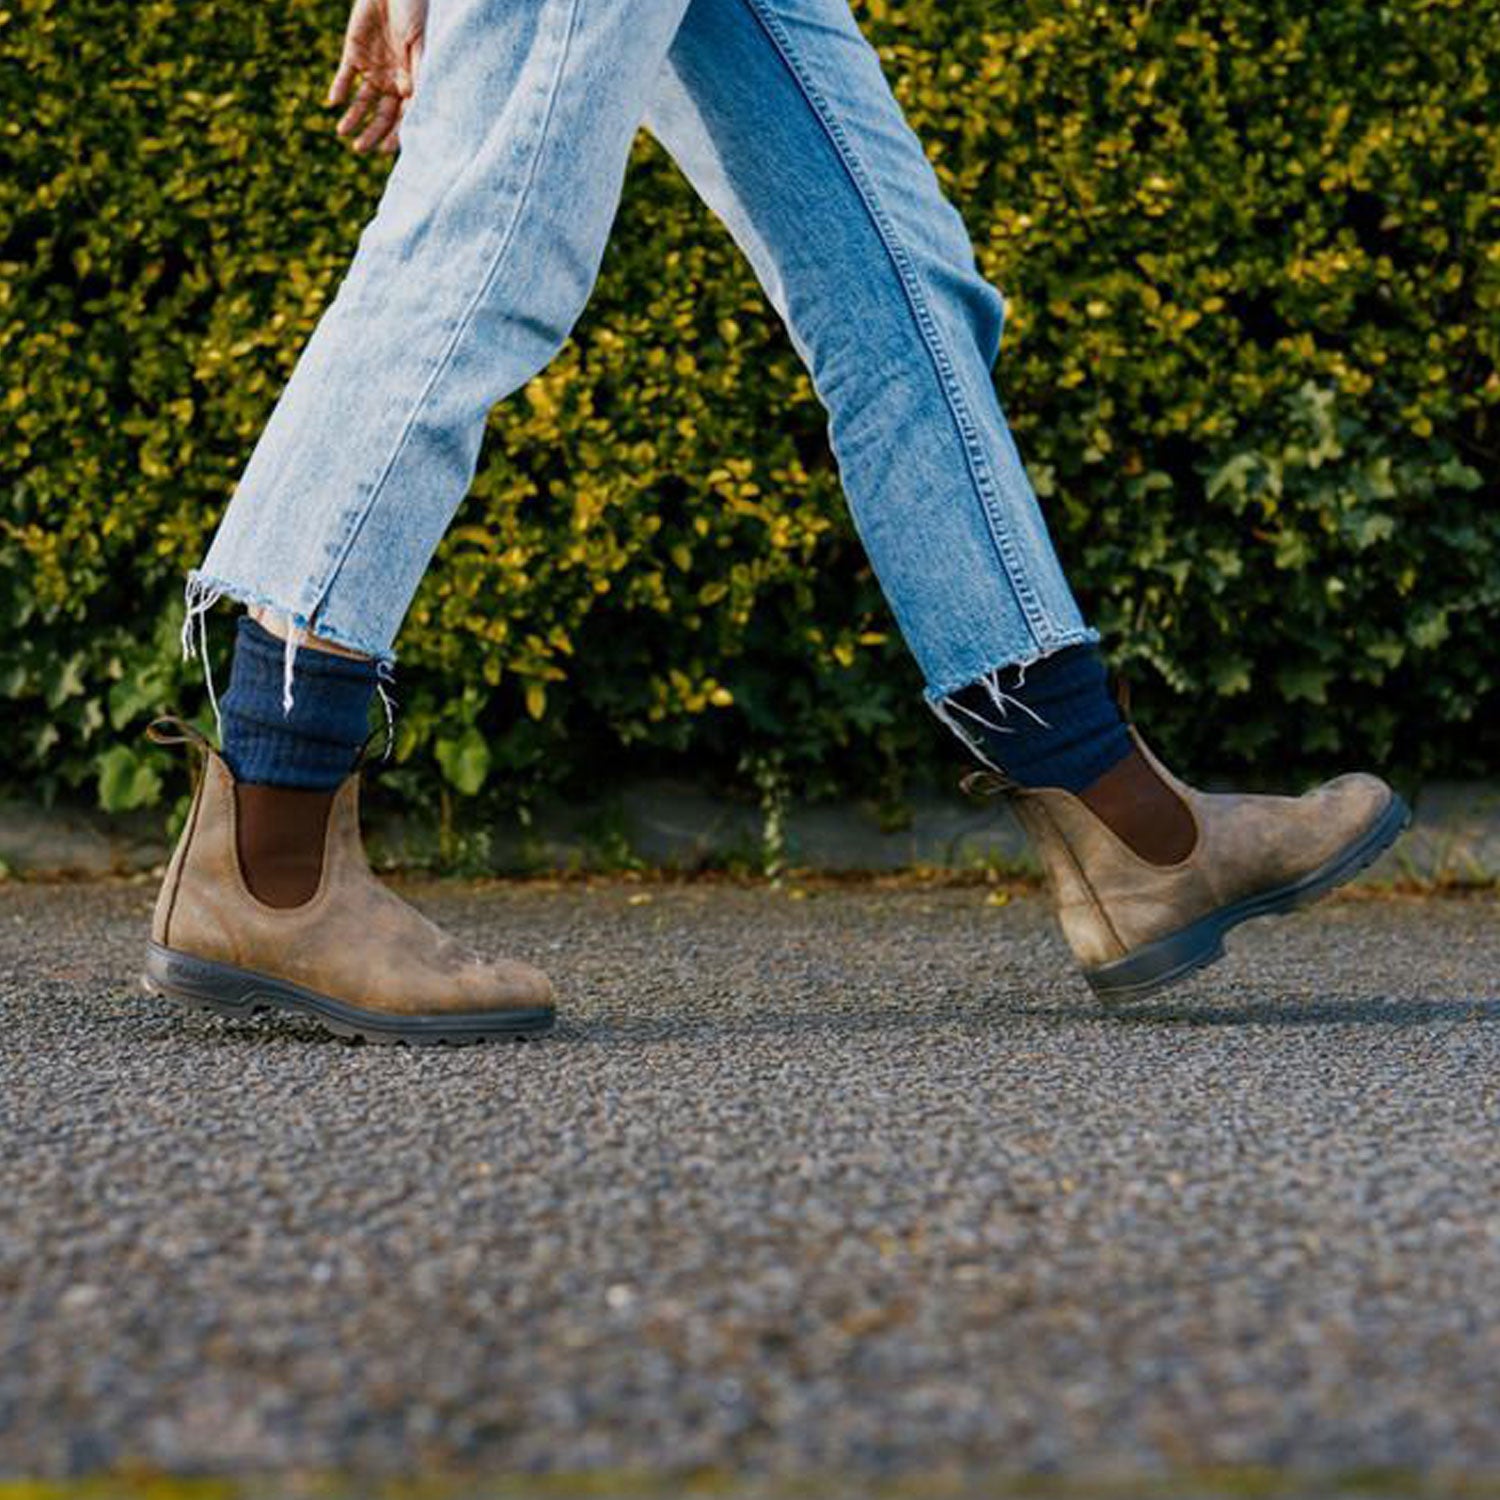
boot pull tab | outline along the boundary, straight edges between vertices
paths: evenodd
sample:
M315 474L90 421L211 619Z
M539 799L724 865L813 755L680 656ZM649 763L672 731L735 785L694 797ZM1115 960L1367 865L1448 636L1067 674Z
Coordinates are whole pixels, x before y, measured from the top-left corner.
M163 745L192 744L207 752L215 751L213 744L196 726L177 715L167 714L156 718L147 725L144 733L152 742Z
M393 741L393 737L386 726L378 726L371 729L357 751L351 770L358 770L377 762L382 762L388 758ZM383 744L378 752L372 751L372 745L378 739L383 739Z
M1111 678L1112 694L1123 719L1130 721L1130 707L1131 701L1129 681L1117 670L1110 674Z
M986 797L1005 792L1018 791L1022 789L1020 783L996 771L987 769L981 769L967 772L959 781L960 789L966 794L973 797Z

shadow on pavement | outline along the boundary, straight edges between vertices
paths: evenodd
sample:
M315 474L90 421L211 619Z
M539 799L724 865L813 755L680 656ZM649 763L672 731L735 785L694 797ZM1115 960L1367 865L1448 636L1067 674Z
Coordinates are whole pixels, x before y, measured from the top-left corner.
M682 1011L568 1013L566 1003L553 1032L545 1037L503 1039L485 1045L502 1047L609 1046L764 1036L858 1036L898 1029L915 1037L959 1030L970 1032L1022 1021L1047 1027L1303 1028L1357 1026L1384 1029L1426 1029L1500 1023L1500 997L1304 999L1284 993L1253 1001L1144 1001L1129 1005L1082 1002L1039 1003L1027 997L925 1001L906 1011L883 1002L857 1012L843 1005L828 1008L760 1009L754 1013L697 1015ZM151 1005L163 1026L155 1040L181 1040L185 1034L222 1045L260 1045L279 1040L362 1046L324 1031L313 1022L283 1015L261 1015L250 1021L219 1018L131 992L129 999ZM124 999L119 990L110 990L110 1000Z

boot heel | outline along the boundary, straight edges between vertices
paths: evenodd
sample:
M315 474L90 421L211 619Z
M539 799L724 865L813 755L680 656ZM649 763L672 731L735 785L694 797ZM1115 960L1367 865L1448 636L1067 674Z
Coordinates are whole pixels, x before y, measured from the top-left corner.
M1107 1001L1127 1001L1143 998L1219 960L1224 954L1224 926L1211 915L1177 933L1156 941L1122 959L1084 972L1083 976L1095 994Z
M149 993L206 1007L220 1014L236 1017L249 1017L257 1008L257 998L266 1003L258 985L243 971L175 951L152 941L148 943L142 986Z

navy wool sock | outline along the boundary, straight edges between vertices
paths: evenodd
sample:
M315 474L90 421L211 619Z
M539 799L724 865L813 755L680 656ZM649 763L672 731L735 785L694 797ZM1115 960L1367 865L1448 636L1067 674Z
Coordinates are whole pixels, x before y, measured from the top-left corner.
M331 791L347 776L369 731L369 707L377 685L377 662L339 655L300 642L295 659L296 689L290 714L283 710L283 670L285 642L246 614L239 615L229 686L221 702L224 759L238 781Z
M1134 747L1117 706L1109 694L1106 668L1096 647L1088 643L1071 646L1020 669L1006 666L948 696L943 715L990 761L1023 786L1061 787L1077 795L1132 753Z

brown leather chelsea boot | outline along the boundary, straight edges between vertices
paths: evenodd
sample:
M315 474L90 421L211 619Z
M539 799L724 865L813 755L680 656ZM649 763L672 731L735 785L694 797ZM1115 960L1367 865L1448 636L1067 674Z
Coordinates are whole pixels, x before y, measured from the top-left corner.
M542 971L512 959L485 959L403 900L377 878L368 864L359 831L359 790L366 751L329 799L319 799L322 861L310 894L294 904L270 904L253 893L244 875L238 825L243 789L205 736L175 715L154 720L145 732L158 744L190 744L201 752L192 805L156 901L142 984L148 991L239 1017L267 1009L300 1012L342 1036L407 1043L466 1042L547 1031L554 1023L553 988Z
M1249 918L1291 910L1306 904L1350 879L1392 844L1411 819L1405 803L1382 779L1362 773L1340 776L1298 797L1200 792L1180 781L1154 756L1132 724L1128 731L1152 772L1179 798L1191 817L1195 834L1185 855L1169 863L1153 863L1131 848L1087 802L1062 788L1026 788L991 770L972 771L961 783L973 795L1007 794L1044 868L1063 932L1092 989L1104 999L1133 1000L1170 985L1223 956L1224 933Z

